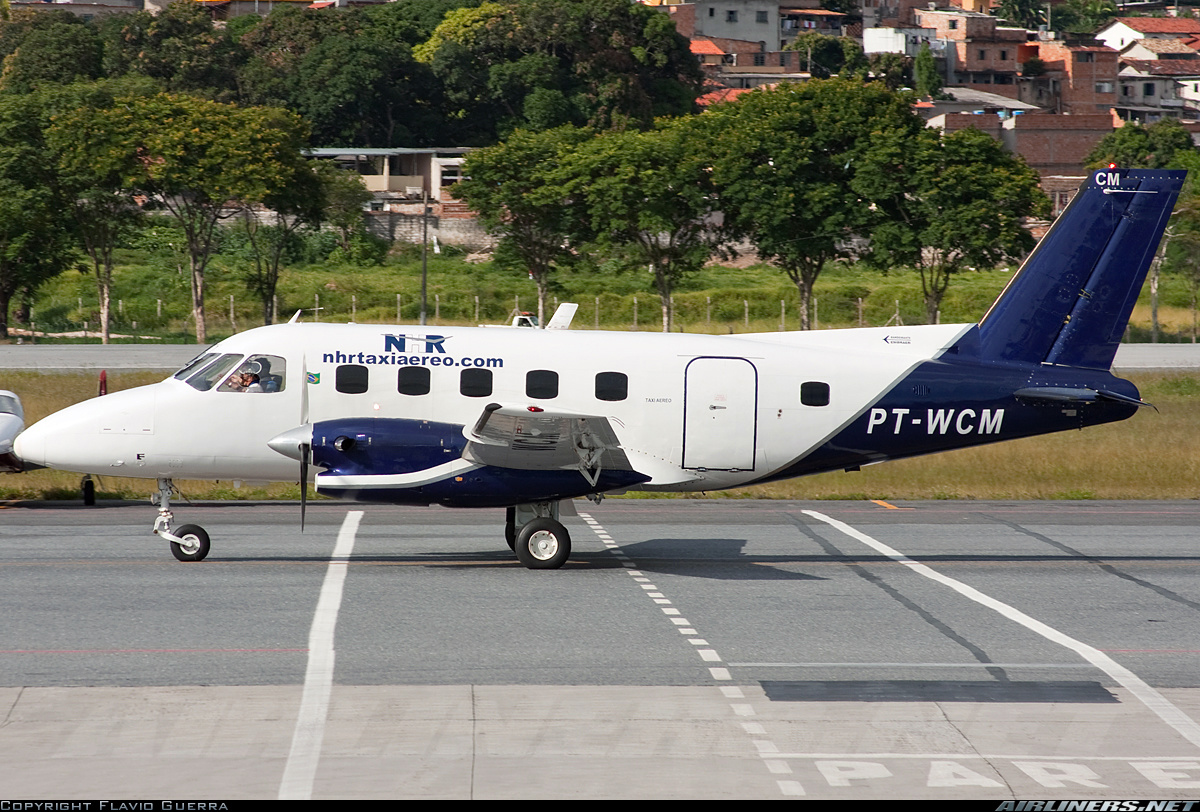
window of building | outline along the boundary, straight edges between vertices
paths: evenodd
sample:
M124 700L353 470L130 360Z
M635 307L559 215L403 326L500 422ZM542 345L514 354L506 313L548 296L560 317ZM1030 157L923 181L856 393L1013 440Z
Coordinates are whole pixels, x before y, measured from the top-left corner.
M1126 97L1132 96L1132 88L1128 85L1122 86L1122 95Z
M801 383L800 392L800 400L803 405L819 407L829 405L830 401L830 385L825 382L809 381Z
M726 23L738 23L738 11L734 10L727 10L726 15Z
M416 396L428 394L430 390L430 370L425 367L403 367L398 370L397 379L397 389L400 394L412 396Z
M551 399L557 397L559 386L559 377L557 372L548 370L530 370L526 376L526 395L531 398L540 399Z
M341 393L352 394L361 394L366 392L368 388L369 376L368 367L361 365L341 365L336 368L335 375L335 390Z
M622 401L628 398L628 379L626 374L618 372L601 372L596 375L595 382L595 395L598 400L609 401Z
M1155 96L1155 87L1154 83L1143 83L1143 95L1148 97Z
M753 56L753 62L754 66L765 66L766 62L766 55L763 53L754 53Z
M715 17L715 8L711 7L708 10L708 16L711 17Z
M1097 82L1095 85L1095 92L1100 93L1109 93L1113 92L1113 84L1110 82Z
M460 394L469 397L486 397L491 395L493 390L493 374L491 370L475 368L463 369L460 376Z
M756 11L756 23L763 24L768 24L768 12L764 10L760 11Z
M953 19L948 21L948 26L950 30L957 30L958 26L958 21Z
M1000 50L999 55L999 59L1003 61L1008 60L1008 55L1006 50Z
M987 51L984 49L979 49L977 53L978 53L978 60L987 60Z
M1083 63L1089 63L1094 61L1094 54L1090 52L1082 52L1077 55L1077 61Z

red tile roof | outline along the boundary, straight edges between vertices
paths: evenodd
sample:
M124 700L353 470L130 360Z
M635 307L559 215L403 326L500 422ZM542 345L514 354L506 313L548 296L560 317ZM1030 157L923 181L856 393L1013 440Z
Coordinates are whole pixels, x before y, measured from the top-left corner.
M1145 34L1200 34L1200 20L1189 18L1130 17L1119 17L1114 21L1122 23L1133 29Z
M724 55L725 52L709 40L694 39L690 41L690 49L693 54L700 55Z

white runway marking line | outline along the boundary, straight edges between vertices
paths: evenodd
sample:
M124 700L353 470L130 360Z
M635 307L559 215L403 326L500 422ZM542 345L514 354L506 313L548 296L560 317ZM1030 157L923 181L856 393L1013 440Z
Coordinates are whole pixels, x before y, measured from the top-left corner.
M587 514L577 514L607 546L622 560L627 572L678 629L681 635L689 636L698 635L697 631L687 619L679 616L680 610L668 605L672 602L640 571L636 569L602 525ZM751 741L761 755L778 753L778 748L774 742L765 737L765 731L761 725L742 723L747 733L756 737ZM689 640L702 660L707 663L722 663L720 655L703 638L694 638ZM802 796L806 794L801 784L794 780L777 780L777 784L783 796ZM792 769L785 760L775 759L764 759L768 771L773 774L792 774ZM755 711L752 705L746 702L730 702L730 708L735 715L742 718L755 716ZM728 682L733 679L727 667L710 667L709 671L713 681ZM741 687L725 685L720 687L726 699L745 699Z
M1131 693L1148 708L1192 745L1200 748L1200 725L1135 674L1099 650L1067 635L1011 606L989 596L976 589L906 557L902 553L842 522L812 510L802 510L804 514L825 523L925 577L949 587L969 599L989 608L1051 641L1071 650L1102 671Z
M349 560L364 511L350 511L342 524L321 590L309 637L309 655L299 713L278 796L280 800L310 800L319 760L331 692L335 661L334 636Z

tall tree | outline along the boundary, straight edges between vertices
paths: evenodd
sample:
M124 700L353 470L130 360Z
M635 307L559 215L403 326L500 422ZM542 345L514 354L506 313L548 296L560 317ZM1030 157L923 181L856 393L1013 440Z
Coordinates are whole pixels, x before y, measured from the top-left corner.
M169 93L148 97L125 97L87 122L89 129L79 131L79 137L105 146L94 157L97 172L120 174L126 188L140 191L164 208L186 235L190 272L193 314L198 344L208 342L205 320L205 274L216 243L218 223L249 204L262 203L292 182L305 159L306 131L299 119L286 111L270 108L243 108Z
M681 279L701 268L712 253L716 236L709 220L717 205L708 154L702 148L704 134L687 119L663 120L655 129L643 132L632 130L602 133L565 157L556 176L562 178L562 185L576 213L572 226L583 239L626 256L635 266L650 269L660 300L663 332L670 332L672 318L671 303L673 290Z
M813 286L827 262L849 253L849 239L868 225L871 214L850 188L871 143L881 137L908 138L925 129L922 121L910 111L909 96L889 91L880 84L836 79L813 81L745 94L734 102L718 105L700 117L712 154L713 180L720 196L726 229L732 237L752 242L762 259L776 263L796 286L799 294L801 329L809 329Z
M943 81L936 60L928 44L924 42L914 60L913 70L914 88L918 96L936 98L942 93Z
M485 227L501 239L499 255L515 258L537 285L539 323L543 325L550 283L555 270L571 258L568 240L570 225L568 193L557 169L591 133L570 126L542 132L514 131L504 143L470 153L463 165L464 179L452 187L451 194L467 202L478 214Z
M15 96L0 94L0 337L8 337L8 317L11 300L20 291L30 291L71 265L77 258L68 220L60 215L65 203L57 175L47 160L41 104L31 96Z
M143 212L133 199L118 166L98 159L111 145L80 137L80 133L93 131L93 119L112 107L118 96L152 96L156 90L150 81L126 78L43 91L40 98L47 123L46 134L47 156L57 174L78 240L90 260L96 282L100 310L99 323L102 343L109 343L112 287L116 248L141 222Z
M969 267L991 268L1003 261L1019 261L1033 246L1035 241L1023 224L1027 218L1048 216L1051 204L1039 187L1039 176L1019 157L1008 153L998 140L971 127L942 137L940 130L926 129L905 138L876 138L853 182L853 189L873 203L876 219L870 231L872 262L883 267L906 265L920 272L927 322L934 323L952 277Z

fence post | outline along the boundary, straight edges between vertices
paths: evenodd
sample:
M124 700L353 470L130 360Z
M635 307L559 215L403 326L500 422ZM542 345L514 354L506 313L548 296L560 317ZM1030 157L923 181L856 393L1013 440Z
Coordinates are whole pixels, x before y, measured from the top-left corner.
M786 319L785 302L782 298L780 301L781 308L780 315L780 331L782 332L786 330Z
M711 331L711 296L706 296L706 329Z
M402 323L402 319L401 308L402 307L401 294L397 292L396 297L396 323L398 324Z
M319 322L319 314L320 310L319 301L319 293L314 293L314 321Z
M633 296L633 329L637 331L638 323L638 301L637 296Z
M863 304L862 297L858 297L857 301L858 311L858 327L864 327L863 318Z
M595 299L595 321L594 325L595 329L599 330L599 298L598 295Z
M474 320L477 325L479 323L480 313L480 300L478 295L475 295L474 299L475 309L475 316Z
M744 300L744 318L745 326L749 328L749 309L748 300Z
M352 315L351 322L356 322L356 295L352 293Z
M237 331L235 319L234 297L231 293L229 297L229 311L231 327L231 332L236 333Z
M435 293L435 324L440 323L440 294Z

